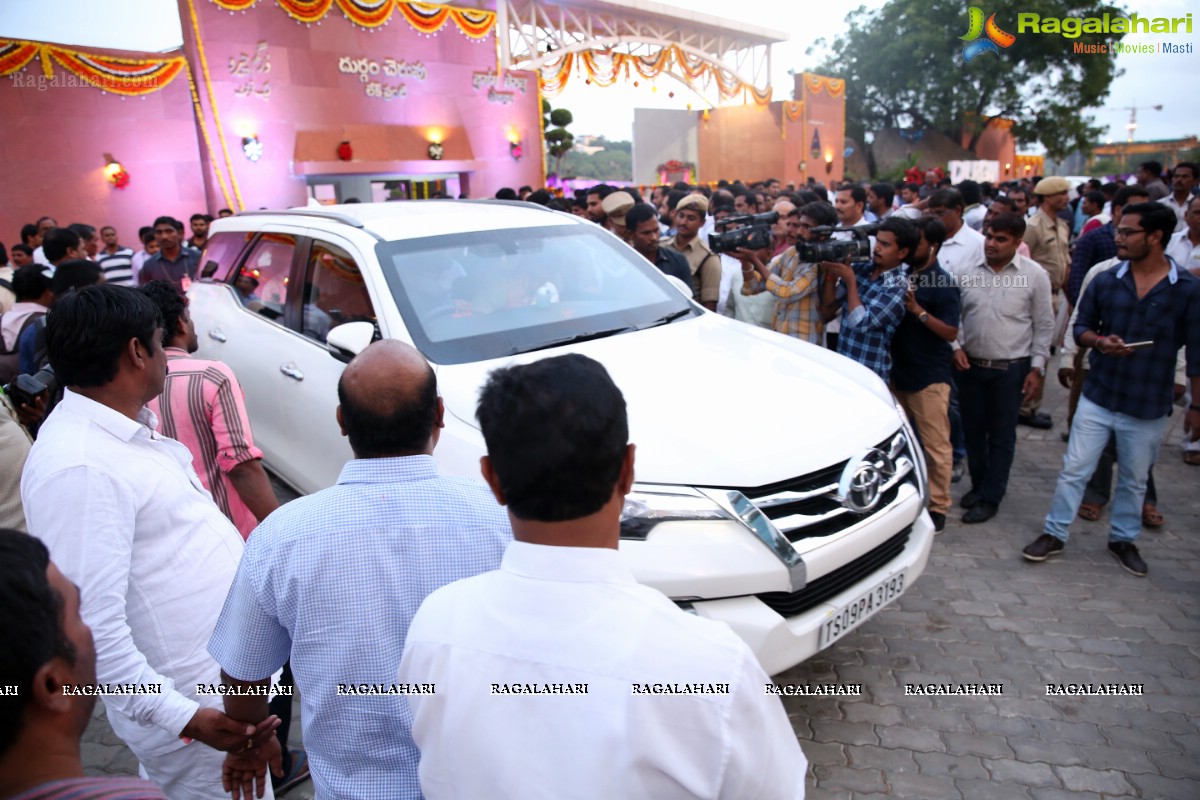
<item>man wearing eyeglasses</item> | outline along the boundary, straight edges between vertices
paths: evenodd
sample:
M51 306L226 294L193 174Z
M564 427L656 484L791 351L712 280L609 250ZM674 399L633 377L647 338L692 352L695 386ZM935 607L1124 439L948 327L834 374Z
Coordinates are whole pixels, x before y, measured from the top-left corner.
M1194 399L1200 395L1200 279L1183 269L1163 251L1175 227L1174 211L1156 202L1127 205L1116 230L1119 265L1098 275L1081 295L1073 333L1079 346L1095 348L1072 427L1067 451L1043 534L1022 551L1027 560L1039 562L1062 552L1087 481L1110 436L1116 436L1119 459L1118 481L1113 503L1109 550L1127 572L1140 577L1148 572L1135 544L1140 531L1147 475L1155 458L1172 403L1176 354L1186 345L1187 373L1193 399L1186 413L1183 429L1191 441L1200 440L1200 407Z

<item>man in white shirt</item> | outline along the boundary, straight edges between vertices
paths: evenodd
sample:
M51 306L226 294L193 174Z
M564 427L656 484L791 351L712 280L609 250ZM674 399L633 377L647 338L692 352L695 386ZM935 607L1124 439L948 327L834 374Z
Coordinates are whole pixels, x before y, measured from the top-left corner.
M134 686L137 691L103 696L111 725L139 759L142 775L157 783L171 800L226 798L221 781L223 754L212 748L253 750L271 737L278 718L270 717L257 727L230 719L220 711L221 697L200 694L198 685L220 684L219 665L205 650L241 556L243 539L212 501L193 469L191 454L182 444L156 434L157 421L144 405L164 389L167 361L162 345L162 317L152 301L128 287L97 285L63 295L46 319L47 354L67 392L44 424L26 462L22 480L22 500L30 533L44 541L62 572L81 588L84 621L94 630L99 685Z
M938 261L943 268L952 275L984 264L984 236L965 224L963 216L965 205L962 195L956 188L942 188L929 195L927 214L941 220L946 228L947 236L938 255Z
M1185 214L1189 203L1194 197L1192 193L1197 181L1200 177L1200 166L1192 162L1181 162L1175 166L1172 172L1172 192L1157 202L1167 206L1175 212L1178 221L1174 233L1182 232L1186 226Z
M514 533L499 570L448 585L428 596L412 622L399 675L402 684L434 684L436 694L409 694L414 737L421 751L420 780L426 800L492 797L500 786L506 797L779 799L803 798L807 763L780 701L764 689L771 683L748 647L727 626L684 613L661 593L637 583L617 550L623 504L634 480L634 446L629 443L625 400L601 364L574 354L494 371L482 392L477 414L489 452L481 461L483 474L500 504L507 506Z
M139 285L139 276L145 261L157 253L159 249L157 236L152 226L143 226L139 231L138 235L143 247L131 257L131 268L134 285Z
M44 216L37 220L36 224L38 240L38 246L34 249L33 258L34 262L47 266L51 265L52 261L47 257L44 251L44 238L46 233L51 230L58 227L56 220L52 217Z
M1195 196L1189 201L1184 218L1185 222L1185 227L1173 234L1165 253L1175 261L1179 266L1192 272L1200 278L1200 196Z

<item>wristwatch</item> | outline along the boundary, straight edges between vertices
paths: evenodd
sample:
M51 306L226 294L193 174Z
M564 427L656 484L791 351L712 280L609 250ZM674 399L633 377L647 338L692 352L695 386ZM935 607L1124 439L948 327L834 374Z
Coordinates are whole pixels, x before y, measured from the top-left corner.
M1041 377L1045 377L1045 367L1033 367L1032 369L1038 373Z
M919 316L918 319L920 323L925 323L929 317L929 313L927 311L923 311Z

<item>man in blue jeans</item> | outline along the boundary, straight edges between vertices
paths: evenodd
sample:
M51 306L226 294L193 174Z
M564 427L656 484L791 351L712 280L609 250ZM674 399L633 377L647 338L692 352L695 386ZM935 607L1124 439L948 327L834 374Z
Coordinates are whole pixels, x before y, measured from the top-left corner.
M1200 281L1163 253L1176 222L1172 209L1157 203L1140 203L1125 207L1116 235L1118 256L1123 262L1096 277L1081 296L1073 335L1080 346L1095 348L1072 427L1066 455L1043 534L1022 551L1026 560L1041 561L1062 551L1087 482L1110 436L1116 437L1119 469L1112 511L1109 551L1129 573L1143 577L1148 570L1135 545L1141 526L1141 510L1149 468L1155 458L1173 398L1174 369L1178 350L1186 344L1187 374L1195 398L1200 390ZM1192 403L1186 413L1184 429L1192 441L1200 439L1200 405Z

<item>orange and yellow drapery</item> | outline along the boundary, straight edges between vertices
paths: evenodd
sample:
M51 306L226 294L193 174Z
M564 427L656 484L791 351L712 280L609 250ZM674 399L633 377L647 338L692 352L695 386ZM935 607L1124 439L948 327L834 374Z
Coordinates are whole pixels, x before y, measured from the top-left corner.
M445 5L389 0L370 2L363 0L276 0L277 4L295 21L309 24L322 20L335 6L351 22L365 28L375 28L387 23L394 13L398 13L414 30L429 35L438 32L450 21L462 33L470 39L483 39L494 31L496 20L495 12L477 9L464 9ZM209 0L220 8L231 11L244 11L254 7L259 0Z
M542 91L553 96L564 88L574 68L578 66L586 76L588 82L601 86L611 86L623 77L625 80L636 79L633 75L649 80L676 67L688 84L704 80L712 80L716 85L721 99L730 101L745 91L758 106L767 107L771 98L771 86L761 89L741 81L726 69L685 51L675 44L660 49L652 55L636 55L608 50L591 49L566 54L540 70L539 77Z
M84 83L104 91L126 96L143 96L154 92L166 86L186 68L183 56L160 58L146 58L132 59L92 54L48 43L0 39L0 76L6 76L27 67L35 56L40 56L42 72L46 79L53 79L55 63Z

